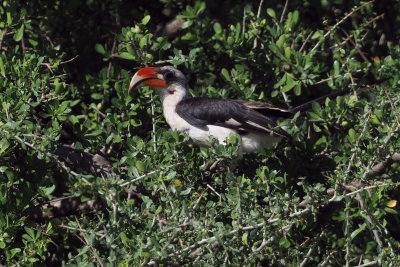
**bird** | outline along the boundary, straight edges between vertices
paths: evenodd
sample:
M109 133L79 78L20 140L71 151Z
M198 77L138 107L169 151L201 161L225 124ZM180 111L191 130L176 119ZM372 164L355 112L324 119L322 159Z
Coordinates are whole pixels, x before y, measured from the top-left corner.
M283 139L293 139L283 128L278 126L279 121L293 117L296 112L309 108L315 102L330 96L344 94L344 92L336 92L291 109L284 109L268 103L245 101L247 100L195 97L190 97L188 81L182 72L170 65L158 67L145 67L137 71L131 79L128 92L130 96L137 89L143 86L152 86L161 97L163 112L166 121L172 129L183 133L191 138L196 145L210 147L212 137L217 139L220 144L226 144L231 133L240 137L239 142L238 155L241 156L245 153L252 153L272 146Z

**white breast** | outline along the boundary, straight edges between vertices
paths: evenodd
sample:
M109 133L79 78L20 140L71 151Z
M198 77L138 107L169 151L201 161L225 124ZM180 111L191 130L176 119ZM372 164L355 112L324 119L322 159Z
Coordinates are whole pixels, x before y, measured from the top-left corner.
M237 131L227 128L213 125L209 125L201 128L193 126L179 116L175 111L177 103L184 97L181 95L178 92L174 94L163 93L162 98L163 110L164 116L167 122L172 129L185 133L194 141L194 143L200 146L210 146L210 140L212 137L217 139L221 144L225 144L227 139L229 138L230 133L237 134ZM281 138L279 137L264 135L253 133L249 133L241 136L241 144L238 153L240 154L248 152L255 152L259 150L263 147L268 147L279 141Z

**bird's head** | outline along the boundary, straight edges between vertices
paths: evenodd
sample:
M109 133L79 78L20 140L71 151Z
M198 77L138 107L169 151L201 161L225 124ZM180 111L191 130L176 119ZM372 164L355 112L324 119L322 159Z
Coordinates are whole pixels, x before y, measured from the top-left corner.
M187 81L185 77L182 72L178 70L171 66L164 66L160 67L146 67L141 69L135 73L131 80L129 88L129 94L131 94L138 88L144 86L149 86L153 87L163 96L170 94L174 94L181 95L185 97L187 93L188 85Z

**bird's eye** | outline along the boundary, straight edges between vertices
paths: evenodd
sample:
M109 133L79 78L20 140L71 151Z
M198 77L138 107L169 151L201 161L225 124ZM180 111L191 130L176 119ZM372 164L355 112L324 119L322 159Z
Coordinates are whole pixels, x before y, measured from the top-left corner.
M172 72L168 71L169 72L164 73L164 79L169 80L173 79L174 75Z

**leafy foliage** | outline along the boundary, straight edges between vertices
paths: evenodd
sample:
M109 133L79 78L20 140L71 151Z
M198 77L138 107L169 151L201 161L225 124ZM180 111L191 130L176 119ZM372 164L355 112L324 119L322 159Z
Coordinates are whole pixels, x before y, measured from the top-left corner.
M14 265L74 264L79 265L193 265L211 266L228 265L321 266L374 264L388 266L399 266L398 198L400 103L398 91L400 61L399 30L395 27L400 19L398 1L360 1L267 1L200 1L162 0L131 4L124 1L53 1L36 0L25 3L18 1L2 1L0 13L0 263ZM233 174L224 169L236 156L239 141L233 135L226 146L216 143L210 148L196 148L185 135L170 130L162 116L158 98L150 88L142 88L131 97L127 93L130 78L139 67L166 64L174 65L187 75L192 95L265 101L289 108L336 90L350 89L348 95L313 104L310 110L282 123L295 138L295 143L283 141L275 147L244 158Z

